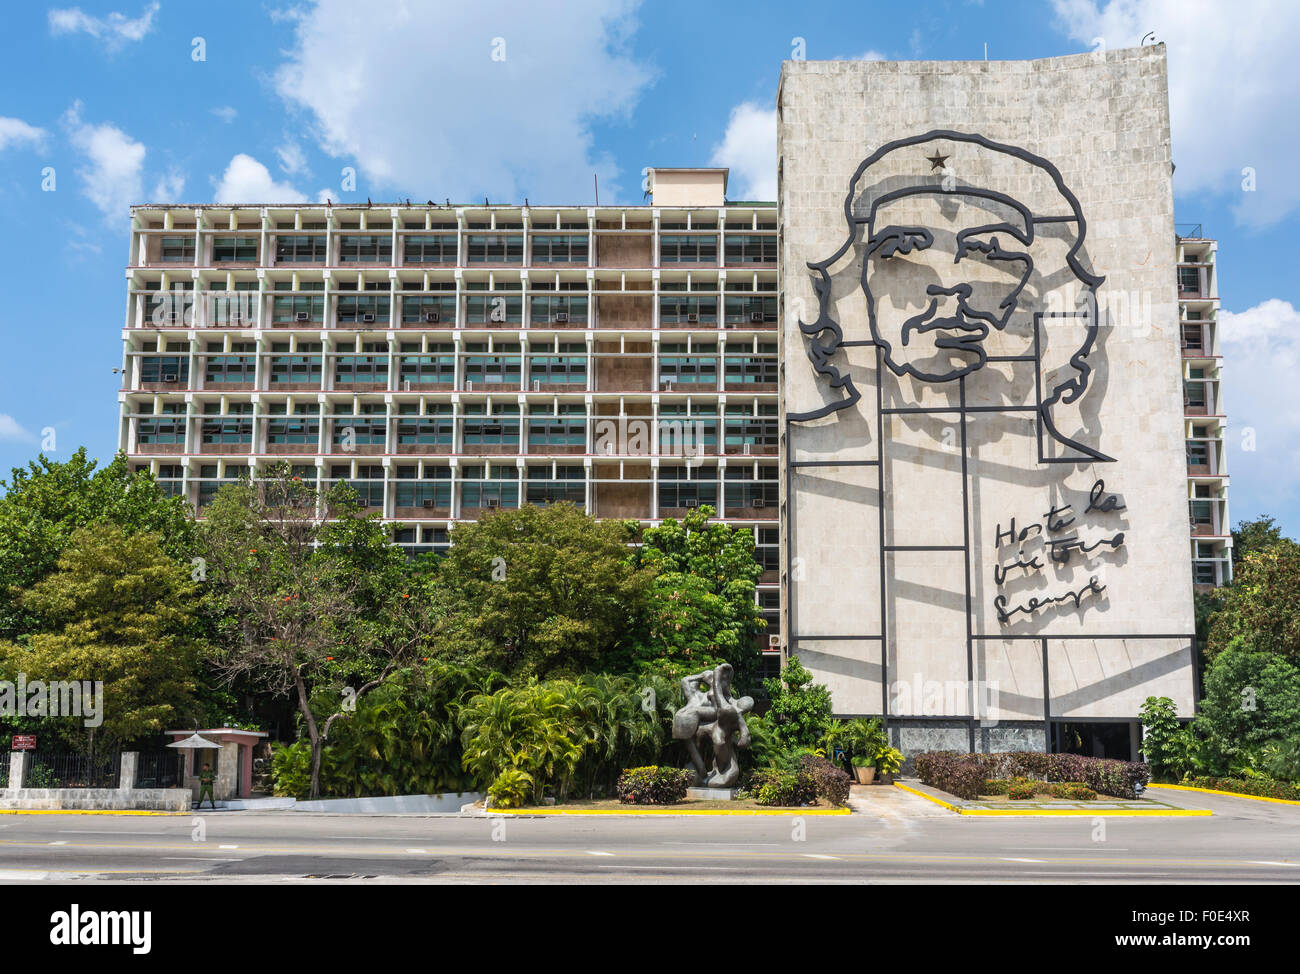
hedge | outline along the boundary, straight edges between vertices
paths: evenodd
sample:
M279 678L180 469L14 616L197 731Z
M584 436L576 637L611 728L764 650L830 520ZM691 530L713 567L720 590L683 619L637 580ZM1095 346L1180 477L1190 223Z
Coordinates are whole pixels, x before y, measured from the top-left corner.
M1039 752L1009 752L993 754L964 754L957 752L924 752L914 757L916 772L923 783L967 800L977 799L984 782L991 779L1029 778L1047 782L1080 783L1097 793L1124 799L1136 799L1140 786L1144 786L1150 781L1150 769L1146 763L1086 757L1072 754L1047 754Z
M750 779L749 790L758 804L768 806L804 806L816 803L818 796L817 784L811 772L802 767L798 770L792 771L765 769L755 771Z
M676 804L683 800L694 777L692 772L670 767L647 766L624 770L617 781L617 791L620 802L630 804Z
M1197 777L1184 780L1181 784L1197 788L1294 801L1300 800L1300 785L1265 778L1255 779L1245 779L1206 777Z
M846 805L850 792L851 780L846 772L825 757L814 755L804 755L801 759L802 768L811 775L818 797L836 806Z

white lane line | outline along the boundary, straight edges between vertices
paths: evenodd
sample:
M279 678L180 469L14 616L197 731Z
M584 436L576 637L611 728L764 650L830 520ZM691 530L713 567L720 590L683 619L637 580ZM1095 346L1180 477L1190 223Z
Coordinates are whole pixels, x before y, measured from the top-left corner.
M77 834L100 835L137 835L160 836L169 834L161 831L131 831L109 830L58 830L58 834Z
M1046 860L1028 858L1008 857L1000 857L1005 861L1028 863L1044 863Z
M598 851L588 850L587 853L588 855L597 856L601 856L610 857L616 855L610 852L604 851Z
M49 845L54 846L61 846L67 844L67 840L56 840L48 843Z
M5 869L0 871L0 881L21 880L44 880L50 875L46 872L27 870Z
M240 848L235 844L222 844L217 847L223 850L232 850Z
M408 848L404 851L409 854L427 854L425 849L421 848Z
M1279 861L1247 861L1254 864L1273 866L1292 866L1290 867L1300 866L1300 863Z
M822 860L834 860L839 861L839 857L821 854L801 854L803 857L808 858Z
M193 861L216 862L240 862L245 860L241 858L226 858L204 857L162 857L162 861Z

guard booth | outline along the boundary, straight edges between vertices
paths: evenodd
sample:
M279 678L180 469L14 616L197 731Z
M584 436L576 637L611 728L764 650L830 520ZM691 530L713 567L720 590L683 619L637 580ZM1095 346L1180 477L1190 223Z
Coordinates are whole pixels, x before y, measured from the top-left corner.
M165 732L174 739L170 747L178 748L185 757L182 775L184 786L189 788L196 800L200 789L199 775L205 763L211 764L216 773L213 789L214 800L219 801L250 797L254 748L260 740L268 737L267 733L226 727L191 731L177 730Z

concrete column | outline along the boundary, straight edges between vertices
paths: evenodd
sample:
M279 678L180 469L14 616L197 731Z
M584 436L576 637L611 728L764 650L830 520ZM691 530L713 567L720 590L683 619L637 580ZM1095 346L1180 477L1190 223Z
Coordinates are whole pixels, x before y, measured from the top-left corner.
M9 789L15 789L24 787L24 778L28 763L26 751L10 751Z
M118 789L123 790L133 790L137 779L138 757L138 752L122 752Z

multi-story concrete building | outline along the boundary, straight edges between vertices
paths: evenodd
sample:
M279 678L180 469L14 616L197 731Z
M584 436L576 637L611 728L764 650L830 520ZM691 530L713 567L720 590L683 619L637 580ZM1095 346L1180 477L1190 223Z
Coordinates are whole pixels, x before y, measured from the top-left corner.
M1219 306L1217 263L1217 241L1203 237L1201 225L1179 226L1177 239L1178 283L1187 450L1189 514L1194 585L1203 590L1231 582L1231 537L1229 516L1226 423L1221 376L1222 365L1217 322Z
M710 504L729 522L753 532L764 573L758 595L770 625L762 646L779 660L776 204L726 201L726 169L650 170L652 201L646 206L340 205L137 206L132 209L119 448L201 511L220 486L287 458L303 478L325 486L345 480L391 525L393 540L414 553L445 547L452 524L494 509L568 498L598 517L630 518L649 524Z

